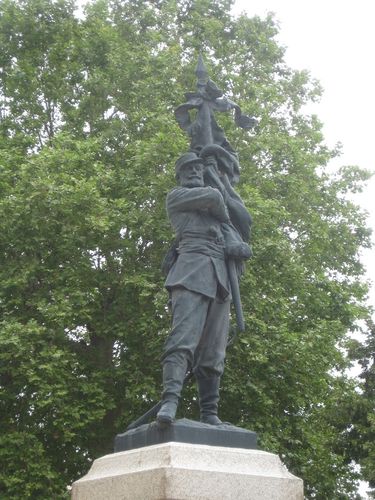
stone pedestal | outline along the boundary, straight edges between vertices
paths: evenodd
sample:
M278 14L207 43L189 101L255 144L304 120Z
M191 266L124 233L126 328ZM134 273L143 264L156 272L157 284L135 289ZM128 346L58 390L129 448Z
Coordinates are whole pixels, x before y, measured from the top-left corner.
M88 474L73 484L72 500L231 500L303 500L303 484L302 480L290 474L282 464L277 455L258 450L169 442L117 453L105 456L95 461Z

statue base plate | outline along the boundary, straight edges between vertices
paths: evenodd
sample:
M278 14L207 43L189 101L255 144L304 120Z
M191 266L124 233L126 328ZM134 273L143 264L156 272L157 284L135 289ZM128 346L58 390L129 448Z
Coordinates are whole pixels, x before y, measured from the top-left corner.
M254 432L224 423L219 426L215 426L183 418L176 421L170 425L164 428L160 428L156 422L144 425L117 435L115 439L114 451L118 452L145 447L153 445L171 442L175 442L223 447L249 449L257 449L257 434Z

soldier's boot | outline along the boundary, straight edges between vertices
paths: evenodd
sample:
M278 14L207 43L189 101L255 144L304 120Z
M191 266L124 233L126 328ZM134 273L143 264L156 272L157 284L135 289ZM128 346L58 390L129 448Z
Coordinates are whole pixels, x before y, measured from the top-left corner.
M220 377L213 377L209 378L197 378L199 394L200 416L200 421L212 425L218 425L222 424L222 422L217 415L218 411Z
M163 365L163 384L162 405L156 417L156 420L159 426L169 426L175 419L179 399L183 385L184 378L186 373L187 363L185 362L180 364L168 361L165 361Z

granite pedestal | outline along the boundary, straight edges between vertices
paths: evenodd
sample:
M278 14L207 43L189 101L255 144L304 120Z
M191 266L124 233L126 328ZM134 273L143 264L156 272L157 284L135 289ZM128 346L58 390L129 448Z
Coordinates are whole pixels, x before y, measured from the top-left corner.
M247 500L303 500L303 481L289 473L276 455L259 450L177 442L167 442L120 452L105 456L95 461L87 475L74 483L72 490L72 500Z

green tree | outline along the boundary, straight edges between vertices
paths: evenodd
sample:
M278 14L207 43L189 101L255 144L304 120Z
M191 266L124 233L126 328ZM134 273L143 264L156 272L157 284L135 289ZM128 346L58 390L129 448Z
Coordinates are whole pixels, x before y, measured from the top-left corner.
M240 155L242 172L239 190L254 219L253 243L254 255L242 282L242 295L248 328L229 354L223 384L221 412L224 419L259 432L261 448L279 453L292 472L304 478L307 498L334 499L356 498L356 474L350 453L348 407L359 400L354 383L344 375L349 362L343 353L348 333L354 330L359 319L368 317L365 300L367 290L359 257L360 248L370 245L364 215L344 195L359 189L368 175L356 167L344 167L333 176L327 172L328 161L339 153L326 148L318 117L303 115L301 106L319 97L321 90L307 73L289 69L283 59L283 49L276 43L277 28L273 18L231 17L229 0L96 1L87 6L82 20L75 15L75 4L68 0L3 0L0 5L0 96L1 102L0 143L0 250L3 257L0 279L0 418L1 438L0 497L5 498L65 498L67 485L84 473L94 458L111 451L113 436L159 399L161 378L158 358L170 323L159 265L172 236L164 210L165 195L174 184L174 161L188 146L188 141L173 119L173 109L182 102L184 91L193 89L198 48L203 50L213 79L234 96L245 111L260 118L257 130L251 134L234 128L227 116L220 120ZM198 413L189 387L181 411L192 417Z
M361 395L357 400L352 410L354 412L352 421L353 425L348 432L351 445L352 455L357 462L361 464L364 478L368 481L371 491L372 497L375 498L375 390L375 323L370 319L367 324L366 340L362 345L357 341L353 341L349 351L351 358L357 361L362 369L359 377L361 381L360 387Z

